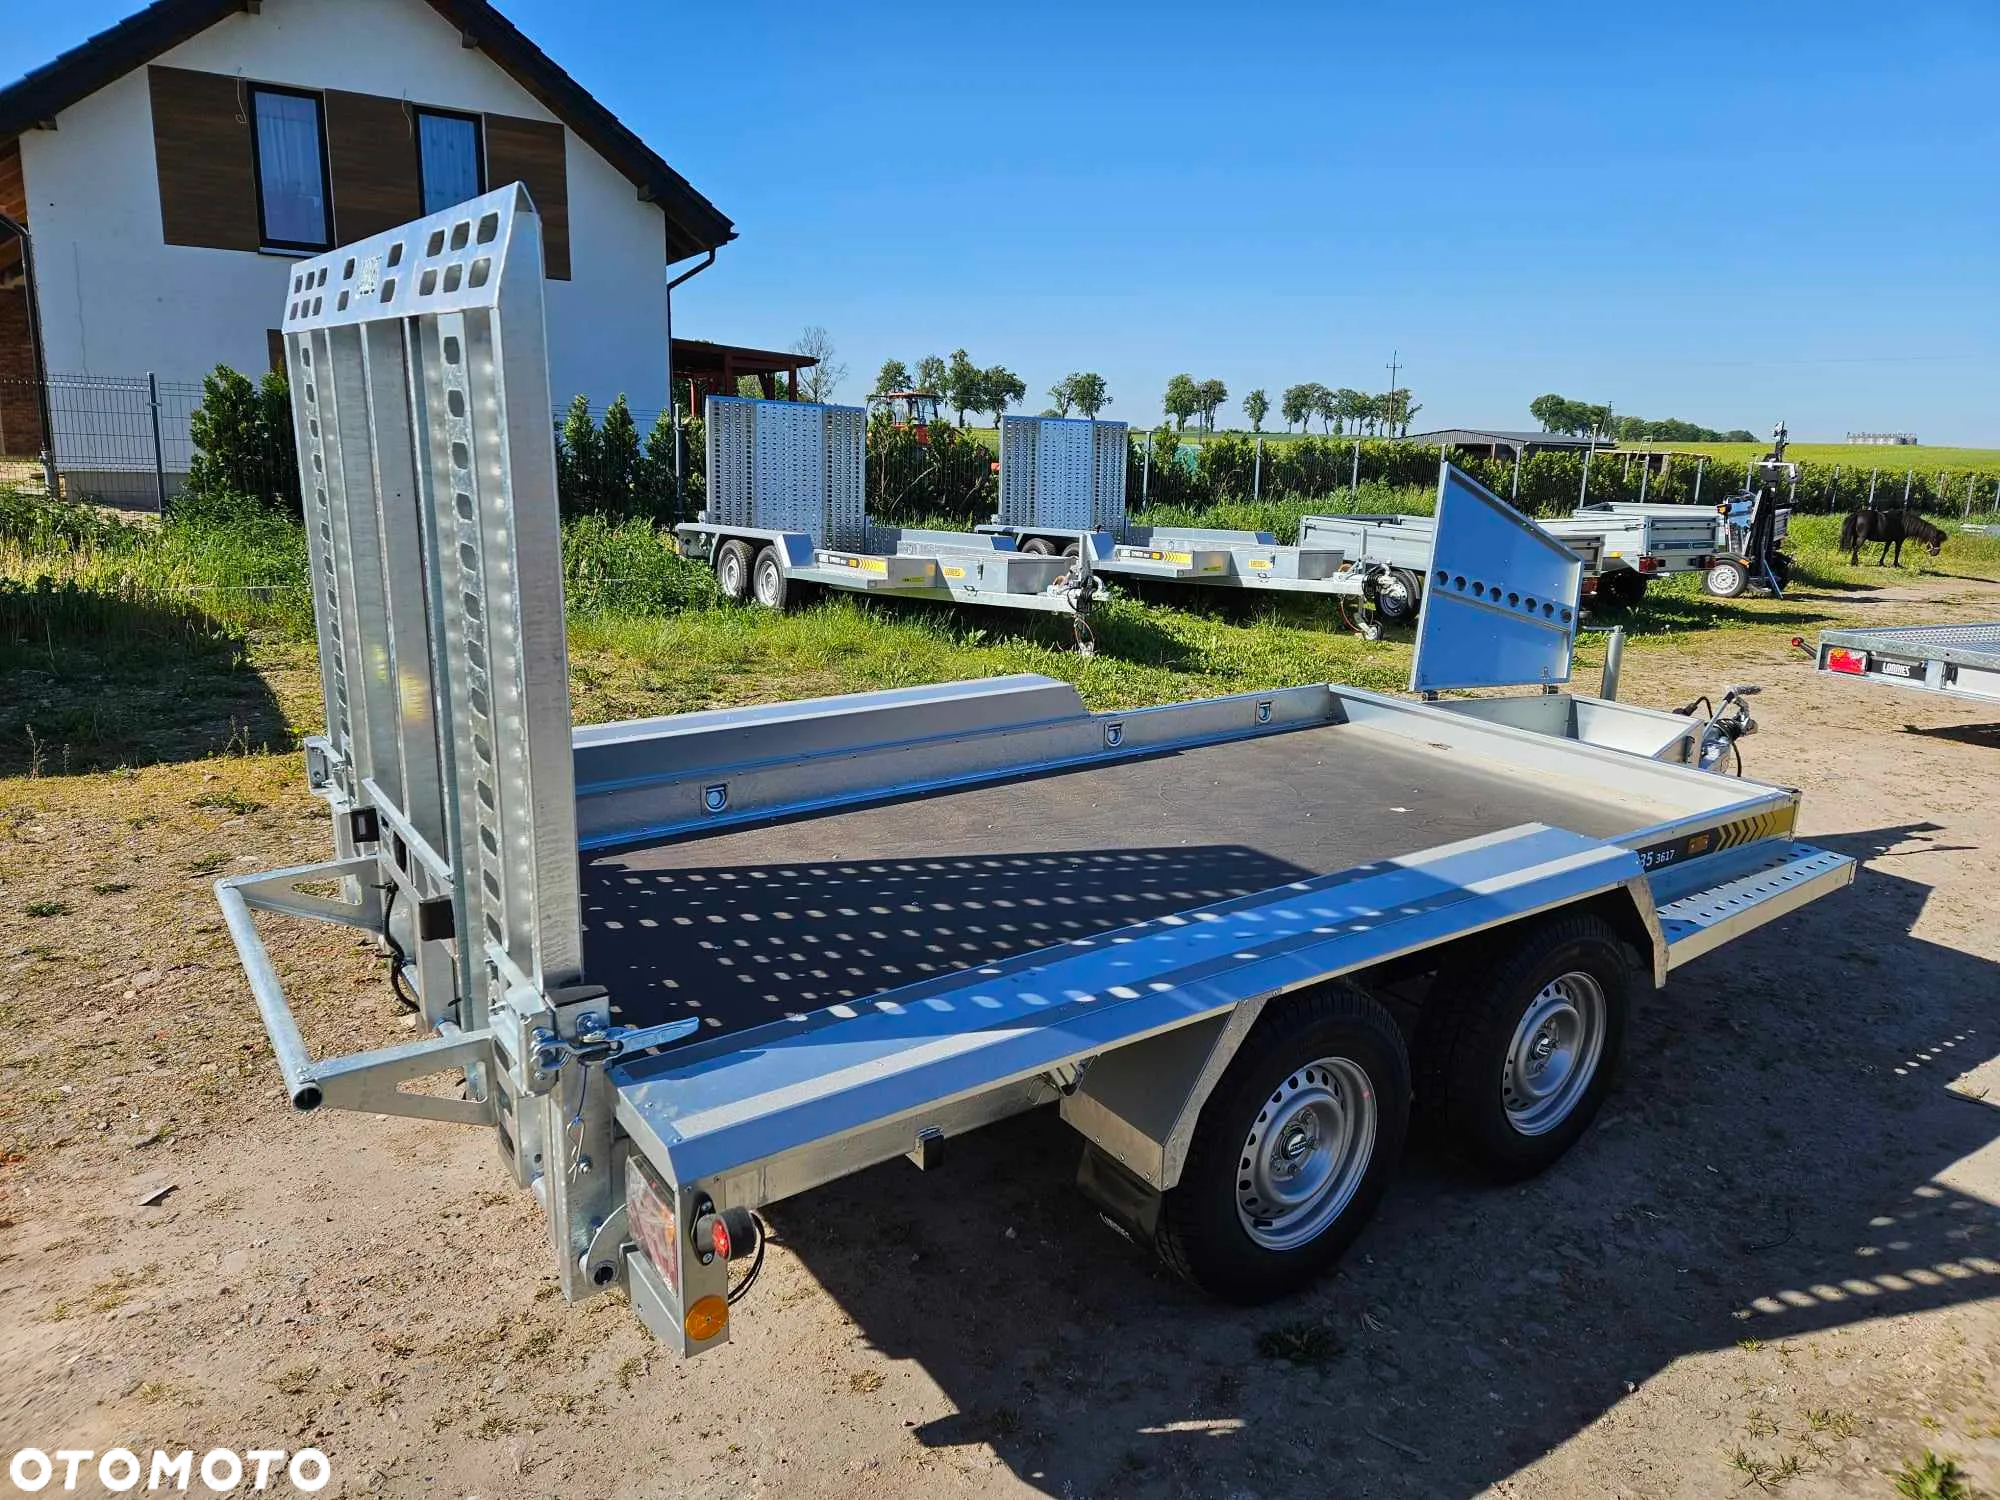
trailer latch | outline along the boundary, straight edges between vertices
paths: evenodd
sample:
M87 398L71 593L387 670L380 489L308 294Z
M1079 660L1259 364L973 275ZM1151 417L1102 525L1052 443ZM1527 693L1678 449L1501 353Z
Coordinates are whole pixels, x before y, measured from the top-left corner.
M628 1054L671 1043L692 1034L700 1027L699 1019L690 1018L650 1027L611 1026L605 1016L593 1013L578 1019L573 1037L563 1037L549 1027L536 1027L530 1037L536 1069L545 1074L554 1074L572 1062L602 1065Z

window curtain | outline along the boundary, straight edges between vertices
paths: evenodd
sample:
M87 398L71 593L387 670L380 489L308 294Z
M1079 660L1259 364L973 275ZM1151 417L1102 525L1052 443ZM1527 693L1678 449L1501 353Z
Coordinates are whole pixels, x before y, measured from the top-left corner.
M480 195L482 189L479 179L479 159L476 123L467 119L425 113L418 116L424 214L438 212Z
M267 243L324 246L329 242L318 109L311 98L259 91L254 98L263 207L263 233Z

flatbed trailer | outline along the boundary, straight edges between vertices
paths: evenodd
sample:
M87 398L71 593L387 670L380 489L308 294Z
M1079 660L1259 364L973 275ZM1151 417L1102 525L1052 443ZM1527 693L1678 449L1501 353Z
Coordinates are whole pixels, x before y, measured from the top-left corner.
M1078 615L1086 611L1094 590L1086 575L1060 558L1022 553L1005 537L876 525L865 514L866 413L859 407L710 396L705 407L707 502L698 520L674 528L684 554L711 567L725 596L781 610L811 587L870 595Z
M1360 628L1373 635L1379 623L1400 623L1415 616L1418 581L1334 547L1313 544L1281 545L1270 532L1239 529L1141 525L1131 520L1126 507L1126 424L1092 419L1002 416L1000 429L999 508L994 520L977 528L978 535L1007 540L1022 552L1067 558L1095 577L1108 580L1329 598L1358 606Z
M1387 570L1395 582L1396 608L1412 598L1419 607L1436 528L1434 515L1382 514L1307 516L1300 523L1301 546L1336 548L1365 565ZM1576 530L1558 539L1577 558L1581 567L1581 594L1592 597L1598 590L1604 550L1603 537L1587 530Z
M1985 702L2000 702L2000 621L1967 624L1831 630L1821 633L1816 654L1818 669L1826 673Z
M219 881L216 893L293 1102L489 1127L511 1173L543 1206L566 1297L620 1290L665 1345L686 1355L721 1344L757 1263L732 1282L731 1263L762 1246L760 1207L899 1155L931 1168L965 1130L1050 1106L1082 1137L1079 1187L1105 1214L1215 1296L1255 1302L1304 1286L1358 1235L1394 1171L1414 1103L1477 1170L1507 1180L1550 1166L1588 1126L1614 1078L1632 990L1849 881L1852 861L1793 839L1798 793L1694 770L1698 726L1678 716L1561 692L1574 651L1577 560L1469 482L1445 487L1411 686L1417 693L1531 681L1529 695L1412 702L1333 683L1094 714L1065 683L1019 676L578 728L570 724L537 217L519 185L297 266L283 330L304 484L328 732L307 742L308 780L332 812L332 860ZM430 1034L400 1047L314 1058L271 960L259 915L340 923L376 935Z

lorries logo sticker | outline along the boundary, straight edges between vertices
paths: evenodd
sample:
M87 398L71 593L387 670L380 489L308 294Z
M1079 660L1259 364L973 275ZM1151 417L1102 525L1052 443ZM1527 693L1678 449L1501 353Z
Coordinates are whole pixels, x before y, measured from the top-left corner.
M212 1494L239 1492L278 1492L317 1493L332 1479L329 1461L321 1451L310 1447L294 1451L212 1449L198 1459L190 1449L174 1453L154 1449L144 1461L134 1450L116 1448L102 1452L64 1447L48 1451L30 1447L13 1453L7 1473L17 1493L52 1493L102 1490L120 1494L138 1490L187 1492L196 1479Z

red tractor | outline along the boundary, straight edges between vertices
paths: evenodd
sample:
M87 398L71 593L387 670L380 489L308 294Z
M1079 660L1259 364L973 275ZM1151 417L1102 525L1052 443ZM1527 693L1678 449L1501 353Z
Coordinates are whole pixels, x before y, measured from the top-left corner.
M904 390L871 396L868 403L871 417L877 413L886 413L892 425L898 429L910 429L919 444L928 444L930 427L939 421L940 397L936 392L921 390Z

